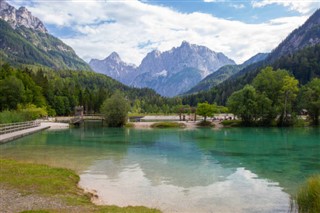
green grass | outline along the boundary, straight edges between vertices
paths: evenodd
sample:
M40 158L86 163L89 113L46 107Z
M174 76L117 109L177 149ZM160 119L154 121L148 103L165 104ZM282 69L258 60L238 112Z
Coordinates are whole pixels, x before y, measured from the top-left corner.
M205 120L202 121L198 123L197 124L198 127L214 127L215 126L212 122L208 121L203 121Z
M296 199L298 207L298 211L301 213L319 213L320 211L320 175L316 175L309 178L305 184L299 189Z
M48 166L28 163L5 159L0 159L0 166L1 170L0 175L0 183L9 188L17 190L23 194L34 194L49 197L60 200L68 206L78 207L85 209L85 212L125 212L132 213L139 212L145 213L150 212L154 213L161 211L139 206L134 207L130 206L122 208L115 206L97 206L91 203L91 194L86 193L81 189L77 187L80 177L73 171L68 169L58 168L53 168ZM68 212L68 209L56 209L44 210L40 209L38 210L25 211L25 213L35 213L58 212Z
M172 122L158 122L151 125L152 128L185 128L186 126L186 125L182 123Z
M242 125L240 120L224 120L220 123L225 127L237 127Z
M124 127L129 128L133 128L134 126L134 124L132 123L126 123Z

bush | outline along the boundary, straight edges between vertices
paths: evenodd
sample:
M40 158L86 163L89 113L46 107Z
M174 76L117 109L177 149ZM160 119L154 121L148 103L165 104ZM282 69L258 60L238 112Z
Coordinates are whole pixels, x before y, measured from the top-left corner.
M214 127L215 126L212 122L204 120L198 123L197 124L198 127Z
M125 126L127 128L133 128L134 126L134 124L132 123L126 123Z
M185 128L186 126L186 125L182 123L172 122L157 122L159 123L155 123L150 126L153 128Z
M316 213L320 212L320 175L315 175L317 176L310 177L304 185L299 189L296 200L297 202L298 207L298 211L304 213Z
M34 106L36 105L30 104L28 104L24 106L20 105L18 105L18 112L20 112L22 114L26 121L33 120L43 117L48 115L47 110L45 108L41 108Z
M0 112L0 123L3 124L10 123L21 122L25 121L25 119L22 113L16 112L18 111L12 111L7 110Z
M116 91L109 99L105 100L101 107L101 113L104 114L105 120L106 125L110 127L122 127L126 124L128 115L129 107L128 101L126 99L119 91Z
M227 127L234 127L241 126L241 121L239 120L224 120L220 123L224 126Z
M10 111L6 110L2 112L0 112L0 122L1 124L10 123L22 122L34 120L44 116L47 116L47 112L45 108L39 108L34 105L30 104L23 106L22 105L18 105L18 110L14 110Z

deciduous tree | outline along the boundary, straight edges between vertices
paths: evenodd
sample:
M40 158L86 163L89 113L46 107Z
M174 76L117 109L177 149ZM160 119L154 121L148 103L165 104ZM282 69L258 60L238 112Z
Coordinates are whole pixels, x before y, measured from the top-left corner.
M125 125L127 121L128 112L130 107L128 102L124 96L118 91L116 91L110 98L105 100L100 110L104 115L105 119L105 123L110 127L121 127Z

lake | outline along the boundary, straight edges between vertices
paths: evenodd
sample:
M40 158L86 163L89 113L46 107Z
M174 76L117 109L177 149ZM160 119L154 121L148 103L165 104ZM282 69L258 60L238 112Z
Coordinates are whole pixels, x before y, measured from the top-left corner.
M80 186L87 189L96 190L101 204L113 204L121 206L132 205L141 205L158 208L165 212L287 212L290 208L290 197L294 195L298 187L309 176L316 173L320 173L320 128L232 128L216 130L208 129L184 130L173 129L167 130L101 128L98 124L86 123L83 127L64 130L46 131L25 137L0 146L2 157L69 168L77 171L81 178Z

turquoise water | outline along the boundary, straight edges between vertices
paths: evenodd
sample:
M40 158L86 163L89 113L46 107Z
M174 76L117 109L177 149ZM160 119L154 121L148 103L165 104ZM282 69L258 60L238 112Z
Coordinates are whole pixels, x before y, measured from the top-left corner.
M70 168L76 170L81 176L80 186L89 190L96 190L101 204L114 204L122 206L131 205L142 205L159 208L165 212L287 212L290 207L290 196L294 195L299 185L309 176L316 173L320 173L320 128L275 129L235 128L216 130L207 129L185 130L150 130L101 128L97 125L86 125L82 128L53 131L46 131L29 136L1 146L1 156L21 160Z

